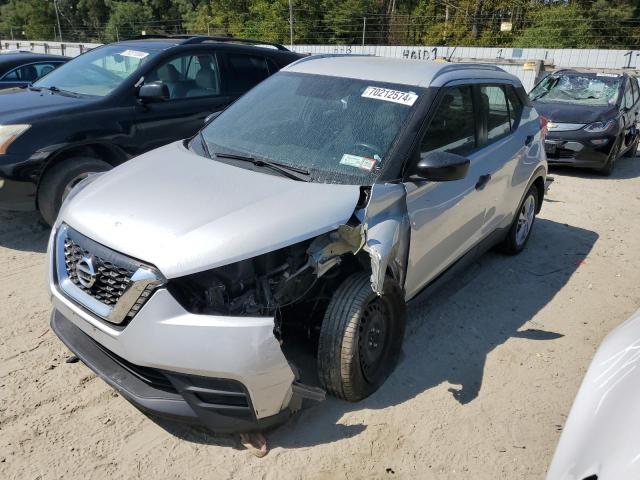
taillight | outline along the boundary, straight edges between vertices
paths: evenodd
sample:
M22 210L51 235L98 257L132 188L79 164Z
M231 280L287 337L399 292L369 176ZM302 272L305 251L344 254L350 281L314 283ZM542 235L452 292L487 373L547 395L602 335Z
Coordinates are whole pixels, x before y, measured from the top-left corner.
M541 133L542 141L545 138L548 132L548 126L549 120L545 117L541 115L539 115L539 117Z

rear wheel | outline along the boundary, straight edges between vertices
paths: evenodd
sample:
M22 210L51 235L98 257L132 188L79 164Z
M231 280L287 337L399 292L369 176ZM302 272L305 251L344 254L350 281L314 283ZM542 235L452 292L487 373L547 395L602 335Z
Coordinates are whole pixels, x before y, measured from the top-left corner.
M92 173L103 172L113 168L110 164L101 160L89 157L74 157L62 161L46 171L40 183L38 195L38 205L42 216L46 222L51 226L54 224L63 201L72 189L82 180Z
M405 305L401 290L397 283L389 278L385 282L383 295L379 296L372 290L368 273L357 273L347 278L336 290L326 311L320 333L318 352L318 372L321 383L327 391L337 397L350 401L358 401L370 395L382 385L395 366L399 355L404 333L405 313Z
M519 207L518 211L506 238L500 246L500 250L504 253L511 255L519 254L525 247L530 236L538 208L539 197L537 187L533 184L528 191Z

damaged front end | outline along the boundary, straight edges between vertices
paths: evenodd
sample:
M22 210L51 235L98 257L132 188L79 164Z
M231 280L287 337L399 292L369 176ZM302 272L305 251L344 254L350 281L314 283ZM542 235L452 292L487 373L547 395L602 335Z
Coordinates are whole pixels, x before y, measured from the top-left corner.
M330 232L258 256L206 271L170 280L166 288L189 313L244 317L274 317L274 333L295 375L292 404L301 397L319 400L324 397L318 391L313 359L317 345L317 336L323 320L325 310L334 292L345 278L358 271L370 272L372 291L382 296L385 278L390 275L401 287L404 283L410 232L403 184L383 184L361 188L360 198L350 219Z

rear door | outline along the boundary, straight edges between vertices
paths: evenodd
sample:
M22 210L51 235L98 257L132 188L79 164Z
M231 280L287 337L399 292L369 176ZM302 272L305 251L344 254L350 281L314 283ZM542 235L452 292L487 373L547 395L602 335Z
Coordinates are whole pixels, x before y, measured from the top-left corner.
M423 135L419 150L411 161L416 164L421 156L436 150L454 153L467 157L471 162L467 176L461 180L448 182L406 181L407 205L411 227L411 237L408 268L405 285L407 297L411 297L470 249L478 241L485 218L486 204L482 190L477 188L480 177L486 173L485 156L479 147L480 127L478 101L471 84L442 88L436 101L436 106Z
M485 220L480 235L481 239L486 237L510 219L516 205L512 205L507 199L511 198L510 191L512 187L515 170L533 139L518 131L523 105L511 84L497 83L474 85L480 104L480 120L481 124L479 141L481 148L477 155L479 165L481 165L485 184L480 188L482 200L487 208Z
M202 127L207 116L224 108L231 102L232 98L222 87L220 60L214 49L199 49L193 51L183 52L163 62L144 76L144 84L159 83L167 85L170 95L168 100L162 102L139 104L136 116L136 140L143 152L171 142L192 136Z

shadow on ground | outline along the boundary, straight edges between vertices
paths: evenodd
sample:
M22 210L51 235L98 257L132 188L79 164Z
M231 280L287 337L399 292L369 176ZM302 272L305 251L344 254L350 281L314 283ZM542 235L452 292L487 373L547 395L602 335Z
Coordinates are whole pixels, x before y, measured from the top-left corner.
M46 251L50 228L46 226L37 212L14 212L0 211L0 247L21 251L42 252Z
M455 400L462 404L472 402L479 394L482 385L485 362L489 353L512 337L539 342L550 342L562 336L559 332L550 332L530 321L563 287L591 250L599 236L594 232L539 218L527 248L520 256L507 257L492 253L484 255L469 270L453 280L428 300L410 307L402 359L395 371L379 391L360 403L348 403L329 397L323 402L296 414L289 422L267 435L271 447L296 448L313 446L356 436L367 428L366 424L344 425L338 423L345 413L365 409L382 409L403 403L430 389L446 382L453 386L449 390ZM228 436L213 436L202 429L185 427L163 422L162 426L171 433L191 442L237 447L238 443Z

